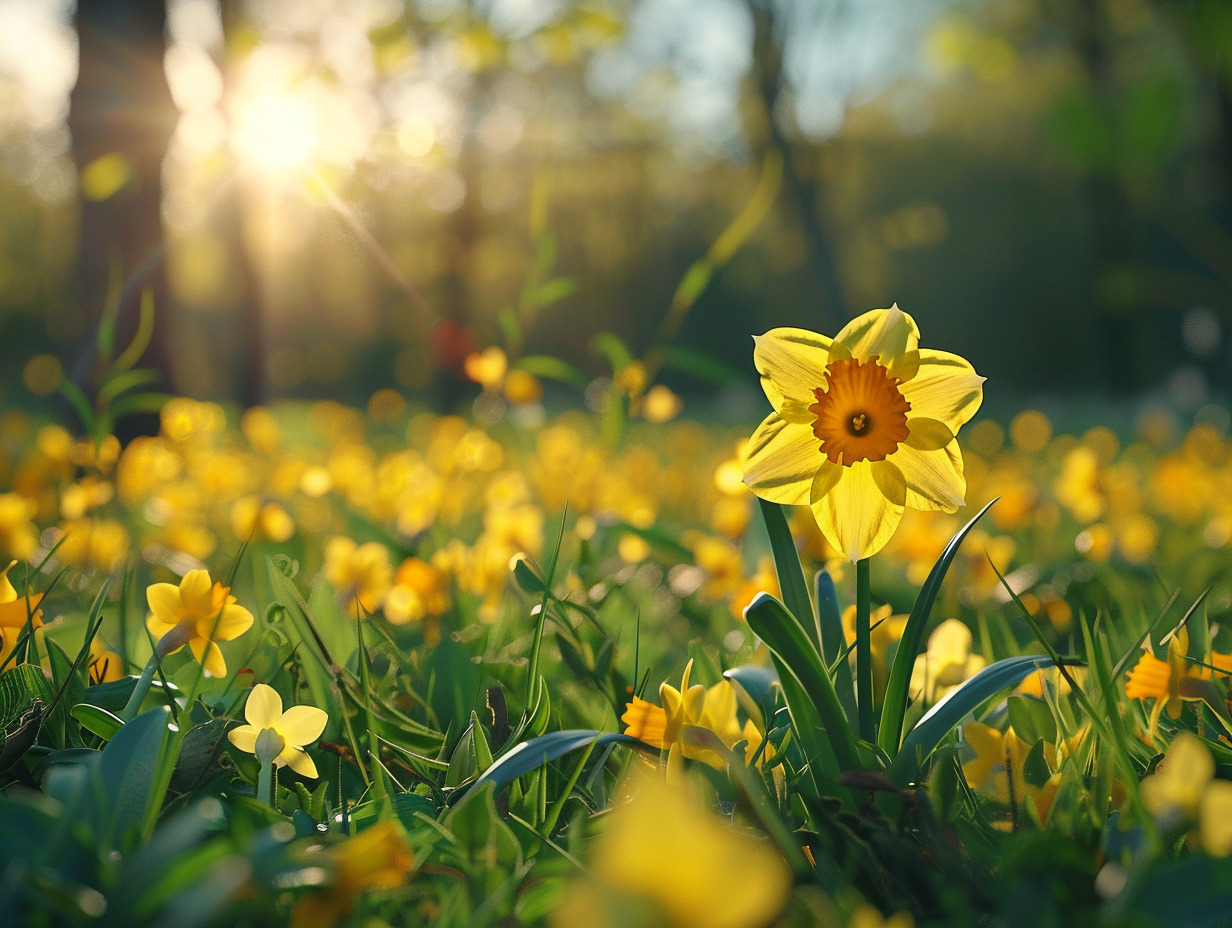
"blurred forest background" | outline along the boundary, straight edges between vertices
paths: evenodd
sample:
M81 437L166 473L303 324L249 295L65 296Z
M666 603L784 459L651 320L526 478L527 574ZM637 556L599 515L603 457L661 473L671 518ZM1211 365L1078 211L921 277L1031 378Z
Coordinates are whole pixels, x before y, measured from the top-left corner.
M449 407L468 398L458 365L469 352L499 343L512 355L553 355L594 377L605 369L592 336L611 331L637 354L667 342L712 360L705 379L675 370L664 375L691 408L753 418L759 407L748 336L782 324L833 332L852 314L897 302L920 321L926 344L963 354L1008 398L1161 396L1184 411L1226 402L1232 364L1232 5L1224 0L201 0L0 0L0 389L7 405L26 403L43 375L28 359L49 353L86 388L97 361L89 347L111 289L123 331L134 327L142 288L151 288L158 313L149 359L164 372L165 388L195 397L248 402L299 396L361 402L384 386ZM685 273L708 253L713 260L689 282L688 313L670 311ZM737 386L718 389L729 369Z

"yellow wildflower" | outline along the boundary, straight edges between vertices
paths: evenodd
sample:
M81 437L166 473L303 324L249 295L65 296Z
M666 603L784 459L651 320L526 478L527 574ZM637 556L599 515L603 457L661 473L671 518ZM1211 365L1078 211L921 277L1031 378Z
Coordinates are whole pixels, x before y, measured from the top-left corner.
M908 690L914 699L922 697L929 703L934 703L986 667L986 661L978 655L971 653L973 638L970 629L958 619L946 619L930 635L925 652L917 656Z
M1204 793L1215 774L1215 761L1202 739L1189 732L1184 731L1178 734L1157 766L1155 772L1143 780L1141 786L1142 800L1152 815L1166 824L1192 820L1197 817Z
M883 690L888 680L889 670L888 663L889 649L899 642L905 629L908 617L904 614L894 615L891 605L885 604L873 610L870 616L870 640L875 689ZM848 605L842 614L842 623L846 642L849 647L854 646L856 639L856 623L857 611L855 605Z
M401 826L392 820L385 820L330 848L333 865L333 883L322 892L313 892L300 898L293 908L290 923L291 928L331 928L351 913L356 895L378 889L391 889L403 885L413 865L413 857Z
M334 536L325 544L324 575L347 602L346 611L352 617L371 614L381 607L392 585L393 570L386 547L378 542L368 542L361 545L344 536Z
M228 731L228 739L240 750L255 754L257 738L263 730L271 730L282 740L282 748L274 762L277 767L287 766L302 776L315 778L319 775L312 759L304 750L304 746L316 741L323 731L328 720L327 712L312 706L294 706L283 712L281 696L271 687L260 682L254 686L245 705L245 718L248 723Z
M7 661L23 631L28 624L34 629L39 629L42 625L41 611L37 608L44 594L29 594L28 601L26 595L19 594L8 578L8 574L18 562L14 561L0 572L0 665Z
M151 611L147 618L147 628L158 643L156 651L161 658L188 645L194 656L212 677L221 678L227 675L225 660L216 642L234 639L249 629L254 621L251 612L237 604L229 589L216 582L211 584L209 573L204 568L187 572L178 586L170 583L156 583L147 588L147 601Z
M1131 699L1154 699L1155 703L1149 718L1149 734L1154 737L1161 712L1166 706L1170 718L1179 718L1184 700L1198 700L1204 697L1202 682L1210 680L1215 672L1187 659L1189 644L1187 631L1183 627L1174 633L1168 645L1166 662L1155 657L1149 651L1145 651L1129 674L1126 684L1126 696ZM1211 653L1209 664L1219 668L1222 676L1232 675L1232 654Z
M88 672L89 682L93 685L120 680L125 676L123 662L120 655L110 650L96 638L91 642L89 655Z
M779 328L755 339L755 362L773 409L746 446L742 461L746 484L759 496L780 504L810 505L823 534L831 545L853 561L871 556L885 546L897 527L905 508L953 512L965 502L966 483L955 433L980 408L983 380L966 361L952 354L918 348L919 332L914 320L896 307L870 311L847 324L834 339L799 329Z
M650 773L637 772L632 779L630 800L611 811L606 832L596 842L589 876L574 884L551 916L552 926L590 925L604 928L621 923L613 916L635 900L654 907L659 918L654 922L679 928L757 928L771 923L784 905L792 882L788 865L766 841L737 830L699 804L684 786L677 787Z
M751 721L739 724L736 692L726 679L708 689L701 685L690 685L693 662L689 661L685 669L679 689L667 683L661 684L659 693L662 708L635 696L620 719L626 726L625 733L668 752L668 768L673 777L679 772L684 758L701 761L716 768L725 769L728 759L708 747L695 745L688 737L689 729L700 729L714 734L729 749L741 741L746 741L746 762L751 760L762 740L762 735Z

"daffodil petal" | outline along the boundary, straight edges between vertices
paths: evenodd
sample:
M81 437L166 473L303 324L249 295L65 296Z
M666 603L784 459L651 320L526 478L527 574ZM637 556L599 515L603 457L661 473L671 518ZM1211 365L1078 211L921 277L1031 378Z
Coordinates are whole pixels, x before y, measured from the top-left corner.
M682 703L681 693L669 684L663 683L660 687L659 694L661 703L666 716L670 719L678 714Z
M312 758L302 749L287 745L279 755L278 759L281 760L295 772L305 777L318 778L318 771Z
M156 642L160 640L170 631L177 627L176 625L162 621L154 614L149 614L146 621L147 628Z
M808 502L819 500L833 489L843 476L844 469L841 465L835 464L828 459L823 457L820 466L811 483Z
M182 607L179 588L170 583L156 583L149 586L146 591L147 602L151 611L158 621L164 625L173 625L177 624L182 613Z
M915 377L901 385L900 390L911 406L913 417L923 417L939 420L954 433L976 413L982 403L984 378L976 374L971 364L961 357L941 351L922 349L919 369Z
M814 400L812 391L824 385L831 341L828 337L802 329L782 327L773 329L761 336L755 336L754 363L762 378L763 388L774 409L782 415L786 406L789 417L798 418L802 406L806 409Z
M315 742L321 735L328 721L328 714L315 706L297 705L286 710L276 724L276 728L288 743L301 747Z
M961 456L957 441L953 441L944 448L933 451L919 451L907 445L901 445L891 458L901 471L906 481L906 507L923 510L953 512L965 504L966 484Z
M889 309L878 309L865 313L849 322L836 336L835 341L840 343L857 359L865 361L875 356L880 357L883 366L891 367L899 356L918 348L919 330L911 316L901 311L896 304Z
M901 507L905 504L907 488L903 473L894 463L888 460L871 462L871 472L873 480L877 487L890 502Z
M258 683L253 688L245 705L244 713L246 721L256 729L273 728L282 716L283 712L283 704L280 696L274 688L262 683Z
M919 416L911 416L906 419L909 434L905 442L907 446L920 451L929 451L938 450L945 447L955 439L953 431L944 423L936 419Z
M810 427L785 421L776 413L771 413L760 425L745 447L741 460L745 484L757 495L769 501L787 505L804 505L809 502L811 485L822 462L826 460L819 450L819 443Z
M184 604L209 598L213 585L208 572L202 568L187 572L182 579L178 589L179 599Z
M700 719L703 711L706 692L705 687L699 684L688 688L684 695L684 714L686 719L695 721Z
M250 611L235 604L229 604L224 607L214 628L213 639L217 641L225 641L234 639L245 632L252 626L254 619Z
M841 479L824 497L811 501L812 511L822 532L831 545L854 562L877 553L893 535L902 517L903 507L888 500L875 483L869 462L864 461L845 468Z
M255 743L260 730L250 725L241 725L228 732L227 736L230 742L241 751L255 754Z
M205 669L210 676L216 679L224 679L227 674L225 659L220 649L216 643L209 641L206 646L204 664Z
M887 369L888 375L904 383L915 377L918 372L920 361L920 352L917 348L905 352L892 360Z

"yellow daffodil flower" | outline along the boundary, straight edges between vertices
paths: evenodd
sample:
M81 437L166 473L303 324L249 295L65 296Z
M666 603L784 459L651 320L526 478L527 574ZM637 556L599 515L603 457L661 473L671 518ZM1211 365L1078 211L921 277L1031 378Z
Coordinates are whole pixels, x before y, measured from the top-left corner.
M751 761L761 743L762 735L750 720L740 725L737 713L738 699L730 683L725 680L708 689L701 685L690 685L692 666L692 660L686 666L679 689L667 683L660 686L660 707L635 696L620 719L626 726L625 733L668 752L668 776L677 777L685 759L697 760L719 769L726 769L727 758L704 744L704 737L689 738L689 729L697 729L714 734L728 749L745 740L745 762Z
M0 572L0 665L8 659L23 631L28 625L37 630L43 625L41 611L37 608L44 594L30 594L28 601L26 595L19 594L7 576L18 562L14 561Z
M1212 669L1187 660L1189 641L1187 631L1181 627L1169 641L1166 661L1156 658L1149 651L1145 651L1129 674L1126 684L1126 696L1131 699L1154 699L1155 703L1149 718L1149 737L1154 738L1161 712L1166 706L1169 717L1175 719L1180 717L1184 700L1201 700L1207 696L1207 685L1215 673ZM1215 652L1210 655L1209 663L1218 668L1222 676L1232 675L1232 655Z
M924 698L928 704L934 703L986 667L986 661L981 656L972 653L973 636L969 628L958 619L946 619L930 634L925 652L916 657L909 688L912 698Z
M699 804L685 785L674 785L653 774L640 772L634 774L629 800L611 811L607 830L595 844L589 875L573 885L550 918L554 927L589 925L604 928L622 923L616 915L636 900L657 910L655 923L680 928L757 928L771 923L785 904L792 880L787 864L768 842L738 830Z
M952 512L965 503L966 483L955 433L980 408L983 380L967 361L950 353L918 348L919 331L913 319L895 306L868 312L847 324L834 339L801 329L779 328L755 339L754 359L765 392L774 409L750 439L742 459L745 483L759 496L781 504L810 506L826 540L853 562L881 551L896 530L905 508Z
M329 539L325 546L323 571L326 577L347 601L346 612L353 618L369 615L381 607L393 583L393 570L387 547L377 542L358 544L346 536L336 536Z
M91 643L90 647L88 667L88 677L91 685L120 680L125 676L124 666L120 655L110 650L96 638Z
M899 642L905 629L908 617L904 614L894 615L891 605L885 604L873 610L870 616L870 640L875 690L880 691L884 690L889 674L888 656L890 648ZM853 649L856 639L856 625L857 611L855 605L848 605L842 615L842 623L847 646Z
M202 568L187 572L178 586L170 583L156 583L147 588L147 601L151 611L147 618L147 628L158 643L156 652L160 659L188 645L194 656L212 677L221 678L227 675L225 660L216 642L234 639L249 629L255 620L250 612L237 604L229 589L220 583L212 583L208 572Z
M386 820L369 827L330 849L333 865L333 883L322 892L312 892L297 900L290 919L290 928L331 928L349 915L353 908L355 897L362 893L379 889L390 889L403 885L413 865L413 857L403 830L395 821Z
M240 750L255 754L258 736L265 730L271 730L281 739L282 747L274 762L277 767L287 766L303 776L315 778L319 775L312 759L304 750L304 746L314 742L320 737L328 720L327 712L313 706L294 706L283 712L281 696L267 684L257 684L251 692L245 706L245 718L248 724L237 727L228 732L228 739Z

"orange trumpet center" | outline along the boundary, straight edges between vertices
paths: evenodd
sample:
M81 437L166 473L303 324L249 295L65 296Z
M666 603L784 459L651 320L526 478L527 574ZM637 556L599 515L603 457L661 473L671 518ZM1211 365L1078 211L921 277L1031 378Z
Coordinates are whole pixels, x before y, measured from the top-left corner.
M900 380L889 376L887 370L874 360L863 362L852 359L832 362L826 367L826 385L813 390L817 402L808 408L815 416L813 430L820 443L820 451L833 463L848 466L864 460L881 461L894 452L908 436L907 415L911 407L898 388Z

